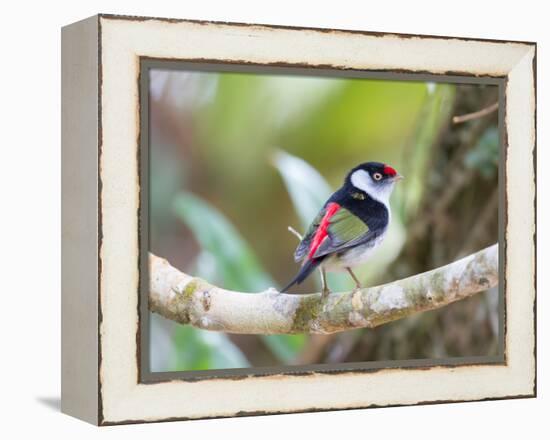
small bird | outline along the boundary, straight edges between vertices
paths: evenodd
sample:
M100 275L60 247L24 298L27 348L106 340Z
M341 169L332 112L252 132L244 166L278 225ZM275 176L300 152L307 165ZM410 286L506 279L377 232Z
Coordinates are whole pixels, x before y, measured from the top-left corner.
M285 292L294 285L302 283L316 268L321 267L322 293L326 297L330 292L326 280L326 271L347 271L353 279L358 289L362 287L351 268L365 262L370 256L373 250L379 246L385 237L391 217L389 199L394 188L395 183L403 178L396 170L387 164L376 162L366 162L355 167L347 174L343 186L333 194L326 202L310 225L294 253L295 262L304 260L302 266L296 277L281 291Z

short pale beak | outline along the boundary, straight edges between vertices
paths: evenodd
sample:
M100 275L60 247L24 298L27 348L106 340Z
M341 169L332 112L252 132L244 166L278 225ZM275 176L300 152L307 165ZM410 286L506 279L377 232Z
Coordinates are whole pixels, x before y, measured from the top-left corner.
M403 176L399 174L398 173L395 177L394 175L394 181L399 181L404 179L404 176Z

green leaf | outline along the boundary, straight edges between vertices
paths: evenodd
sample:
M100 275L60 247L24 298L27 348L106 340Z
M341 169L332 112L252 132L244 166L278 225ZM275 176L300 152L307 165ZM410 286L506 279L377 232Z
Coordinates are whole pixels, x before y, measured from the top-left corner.
M262 336L262 339L266 345L277 358L286 364L295 359L297 354L300 353L306 344L308 339L307 335L303 334L298 334L294 335L266 335Z
M227 368L245 368L250 366L249 362L241 352L225 334L197 329L189 326L178 326L175 332L174 341L180 349L174 352L175 357L172 362L175 369L180 371L191 370L226 369Z
M412 138L405 148L403 160L403 173L406 179L404 183L397 187L394 200L398 202L394 206L398 207L398 213L402 220L415 217L423 196L423 192L426 185L426 178L429 174L427 168L432 152L435 143L442 126L449 123L456 90L456 85L427 83L427 91Z
M302 159L279 150L273 155L273 163L283 179L288 192L292 200L295 209L301 221L303 230L307 228L325 202L330 196L332 192L330 186L318 171Z
M261 265L253 251L230 222L216 209L200 198L189 193L179 193L174 202L174 209L176 214L193 232L202 249L196 263L197 275L203 277L211 282L221 283L224 288L240 291L257 292L276 285L274 281ZM307 338L303 335L272 335L261 337L265 343L279 360L286 363L293 359L301 350L305 344ZM197 355L205 356L200 350ZM214 281L214 272L217 278Z
M256 292L267 288L275 284L272 278L264 271L255 255L248 245L229 221L216 209L205 201L189 193L181 193L175 198L174 209L176 214L192 231L201 248L213 257L218 269L219 277L225 288L243 291Z

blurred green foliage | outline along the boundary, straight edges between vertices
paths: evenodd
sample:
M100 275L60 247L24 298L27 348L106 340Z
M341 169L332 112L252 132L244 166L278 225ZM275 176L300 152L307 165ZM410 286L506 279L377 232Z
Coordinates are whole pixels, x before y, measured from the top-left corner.
M175 266L225 288L254 293L286 283L300 267L292 260L297 239L286 230L289 225L303 232L331 192L338 187L347 171L359 163L372 160L390 163L406 177L392 198L393 222L386 240L371 262L358 270L358 274L368 285L384 278L408 239L407 226L411 219L422 217L421 208L428 182L433 176L429 169L433 156L433 147L447 126L457 91L456 85L403 81L390 81L302 76L172 71L151 72L150 136L150 246L152 251L170 260ZM151 337L153 363L157 370L194 370L299 363L301 354L310 347L311 337L307 335L251 337L201 331L187 326L180 326L160 318L152 320ZM498 133L488 131L464 158L465 165L488 175L498 160ZM347 274L329 274L329 284L334 291L349 289L353 285ZM318 291L319 276L312 276L297 292Z
M258 292L276 284L261 266L257 257L235 228L222 214L203 200L188 193L179 193L174 202L174 212L193 231L194 236L201 246L201 253L194 273L212 283L223 286L228 289L247 292ZM204 344L204 331L179 325L175 333L175 343L185 349L183 351L195 351L201 363L209 359L215 362L218 350L224 353L221 358L232 360L231 365L224 368L248 366L246 360L242 355L238 357L232 354L237 350L226 335L218 334L215 340L217 344ZM286 363L292 360L303 347L306 340L305 335L272 335L261 337L279 360ZM211 264L201 265L205 259ZM181 358L178 358L177 369L181 363ZM229 346L228 354L223 350ZM206 368L216 368L214 365Z
M173 350L172 354L173 358L170 362L174 370L179 371L236 368L242 368L250 366L250 364L237 347L231 342L227 336L221 333L211 332L194 328L189 326L178 326L173 338L174 343L181 349Z
M473 149L468 152L465 158L465 162L466 166L478 170L483 177L490 178L494 177L498 169L499 151L499 135L497 127L491 127L485 131L480 139L476 144Z
M179 219L185 223L193 232L195 239L199 242L202 252L210 255L214 268L208 273L209 281L223 286L228 289L252 292L256 292L274 285L274 281L261 266L256 256L250 247L243 239L233 225L217 210L200 198L189 193L181 193L174 199L174 210Z
M300 220L302 230L305 231L320 209L333 192L324 178L312 167L306 162L279 149L273 155L273 163L281 175L296 211Z

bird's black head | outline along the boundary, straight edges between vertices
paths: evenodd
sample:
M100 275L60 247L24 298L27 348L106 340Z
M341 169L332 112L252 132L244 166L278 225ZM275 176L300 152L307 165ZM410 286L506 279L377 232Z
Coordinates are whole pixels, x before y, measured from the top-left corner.
M393 168L386 164L378 162L367 162L359 165L352 169L345 178L344 188L351 192L355 192L359 191L368 194L373 198L387 204L395 183L403 177Z

